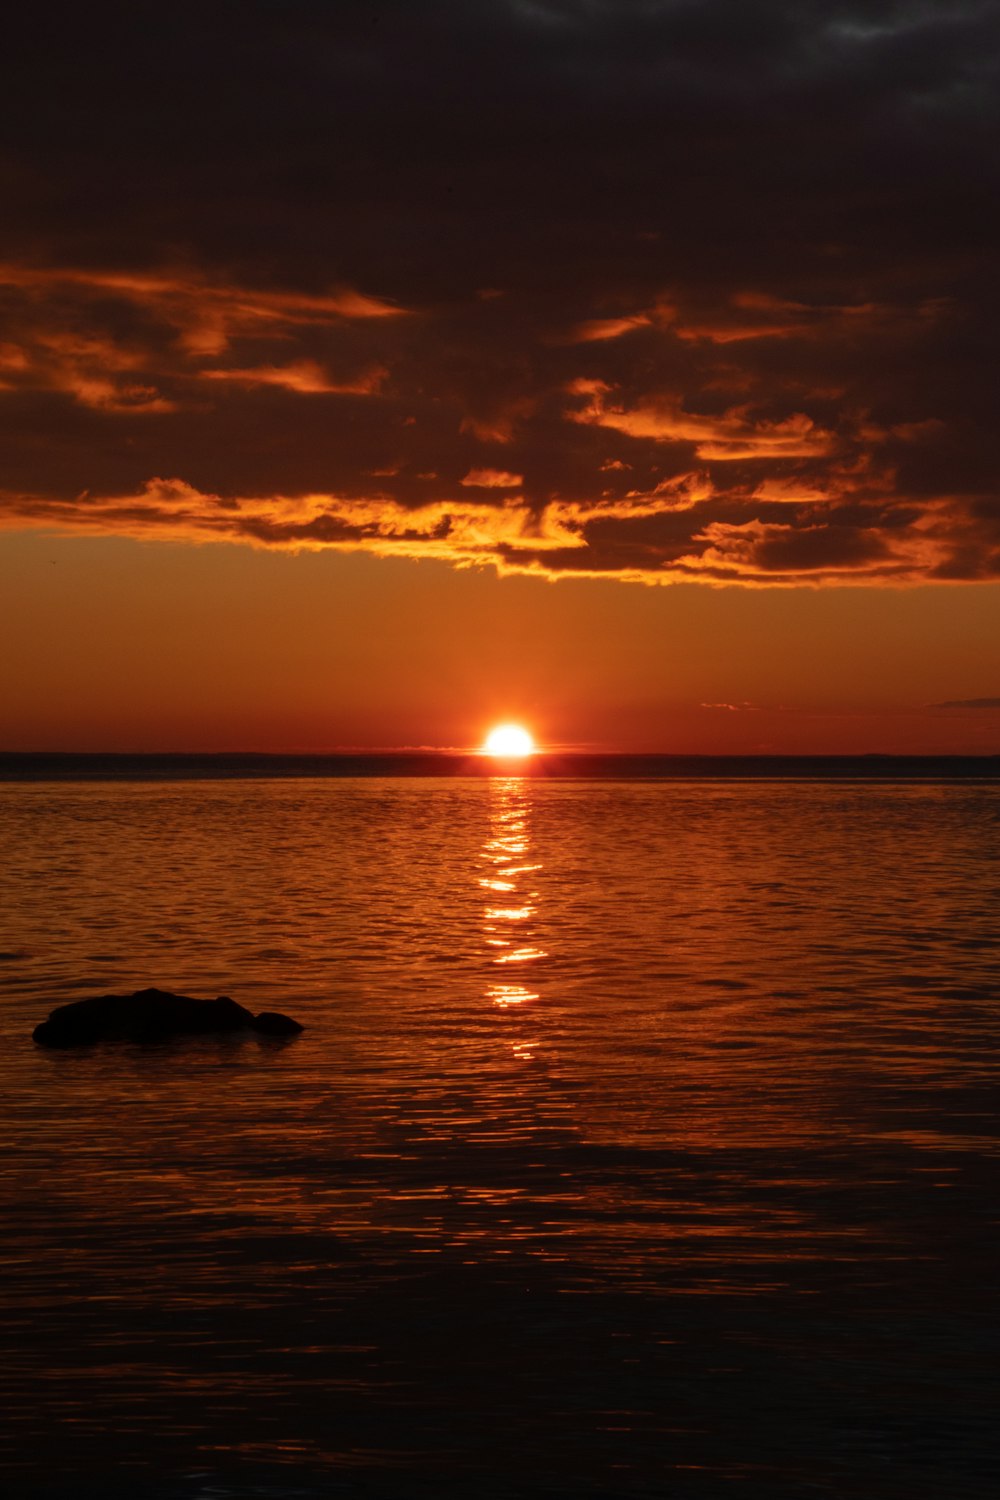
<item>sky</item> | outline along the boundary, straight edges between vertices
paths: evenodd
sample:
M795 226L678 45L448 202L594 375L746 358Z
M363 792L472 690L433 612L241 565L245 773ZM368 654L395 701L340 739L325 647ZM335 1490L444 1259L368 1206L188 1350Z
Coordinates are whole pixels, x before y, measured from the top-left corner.
M476 745L495 718L520 718L551 746L687 752L1000 751L1000 504L997 405L1000 6L993 0L284 0L139 5L103 3L73 10L21 7L7 21L0 138L0 749L321 749Z

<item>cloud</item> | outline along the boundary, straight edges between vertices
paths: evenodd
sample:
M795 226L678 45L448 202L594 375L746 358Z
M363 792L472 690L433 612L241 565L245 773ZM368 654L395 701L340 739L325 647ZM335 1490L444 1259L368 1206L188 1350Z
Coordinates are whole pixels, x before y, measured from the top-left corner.
M279 290L253 289L216 282L206 278L169 272L97 271L65 266L34 266L7 262L0 265L0 290L18 293L36 303L47 296L58 305L70 303L99 305L114 300L144 310L175 330L181 346L194 355L222 353L233 337L244 335L280 336L288 327L327 324L339 320L359 320L400 316L403 309L346 287L327 294L309 294Z
M489 468L477 468L471 470L459 481L463 487L506 489L522 488L524 480L522 475Z
M556 500L539 510L519 496L498 501L453 495L414 506L383 491L346 495L329 493L224 495L204 492L180 478L149 480L132 494L81 494L68 500L0 493L0 525L47 526L66 532L238 542L290 550L332 548L414 558L433 557L464 567L490 565L502 572L544 576L611 577L646 583L688 581L778 585L921 581L932 574L935 545L903 533L891 544L875 524L864 525L865 511L839 517L835 523L809 526L713 520L713 512L726 505L694 474L672 492L621 501L572 502ZM436 476L426 476L433 492L441 491ZM386 472L384 482L390 486L398 476Z
M734 408L715 416L684 411L679 395L655 396L628 409L608 400L608 387L586 382L570 390L589 396L586 406L572 414L574 420L608 427L636 438L651 438L659 442L690 443L698 459L732 462L736 460L806 458L829 453L834 443L830 434L819 429L808 416L798 411L776 420L754 417L748 407Z
M616 338L635 329L649 326L651 320L645 314L639 314L615 318L587 320L578 325L569 338L568 342L598 342Z
M370 395L378 392L387 374L383 367L375 366L352 379L338 381L332 380L317 361L304 359L284 366L269 365L252 368L206 369L201 372L201 378L207 380L224 380L247 386L271 385L302 394L341 394Z
M544 524L519 500L490 504L464 500L439 502L411 509L384 495L348 499L328 494L226 497L201 492L180 478L152 478L136 494L111 496L80 495L70 502L42 501L6 494L4 510L8 522L47 525L63 530L148 538L158 534L191 541L224 540L297 550L331 547L413 557L434 556L465 565L495 560L504 548L529 549L533 555L548 548L580 545L572 529L555 518Z
M1000 697L985 697L957 700L949 700L929 705L929 707L936 709L960 709L983 710L1000 710Z
M928 298L915 307L868 301L842 305L826 305L792 301L766 292L748 290L731 294L725 306L691 311L676 327L677 336L686 342L702 341L724 345L763 339L833 341L855 339L860 333L918 320L926 322L946 317L950 309L948 299Z
M8 23L10 132L0 170L6 212L0 231L0 524L288 547L355 547L533 574L788 587L1000 580L1000 444L992 396L1000 311L996 286L1000 12L974 0L744 0L614 0L385 1L376 24L362 0L269 6L250 1L234 29L219 8L162 7L154 21L124 9L111 35L72 17L54 33L39 8L21 7Z
M226 284L188 272L98 272L71 267L7 264L0 265L0 302L8 337L0 350L0 390L20 395L32 391L59 391L84 406L125 415L173 412L197 398L195 387L207 381L226 381L251 387L271 384L299 394L374 394L380 387L387 369L375 362L349 372L336 372L336 349L328 347L331 330L347 325L403 316L402 309L346 288L331 294L307 294ZM302 358L246 366L240 360L241 352L257 352L276 344L301 348ZM234 363L206 368L205 360L227 355ZM309 357L311 340L320 339L323 357Z

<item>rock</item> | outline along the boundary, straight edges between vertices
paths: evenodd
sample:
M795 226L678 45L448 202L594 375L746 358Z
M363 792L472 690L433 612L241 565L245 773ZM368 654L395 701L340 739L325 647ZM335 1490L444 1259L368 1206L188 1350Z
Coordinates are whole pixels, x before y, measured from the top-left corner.
M292 1018L277 1012L264 1011L258 1014L251 1023L255 1031L272 1036L290 1036L302 1032L303 1026Z
M223 1034L252 1029L268 1035L291 1036L304 1030L295 1020L276 1012L263 1012L257 1017L226 995L213 1000L199 1000L150 988L126 996L110 995L90 998L58 1007L33 1031L33 1039L42 1046L62 1049L109 1040L151 1043L182 1035Z

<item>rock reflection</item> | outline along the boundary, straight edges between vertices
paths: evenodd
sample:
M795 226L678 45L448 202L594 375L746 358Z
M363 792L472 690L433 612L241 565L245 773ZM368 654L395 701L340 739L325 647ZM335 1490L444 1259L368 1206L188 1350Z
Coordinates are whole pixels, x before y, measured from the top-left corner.
M528 1004L540 998L525 980L520 979L521 969L511 970L506 966L529 966L547 956L536 937L537 893L535 876L541 867L532 857L530 830L530 781L518 777L498 778L490 783L491 803L489 835L480 854L482 873L477 881L487 897L483 913L483 931L489 968L504 966L504 977L490 975L485 996L492 1005L504 1009Z

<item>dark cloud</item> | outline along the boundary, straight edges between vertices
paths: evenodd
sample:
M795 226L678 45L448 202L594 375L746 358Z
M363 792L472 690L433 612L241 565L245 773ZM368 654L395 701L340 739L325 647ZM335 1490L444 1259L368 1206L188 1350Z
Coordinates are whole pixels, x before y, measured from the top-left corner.
M993 710L1000 709L1000 697L986 697L958 700L950 700L930 705L930 707L937 709L954 709Z
M4 522L295 546L350 546L530 571L751 583L897 582L1000 578L1000 508L994 404L1000 154L997 150L1000 6L989 0L462 0L363 4L348 0L208 0L153 9L116 3L67 11L56 29L44 7L21 7L8 19L0 160L0 484Z

